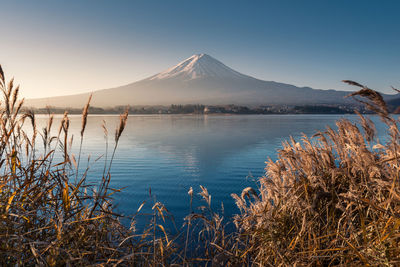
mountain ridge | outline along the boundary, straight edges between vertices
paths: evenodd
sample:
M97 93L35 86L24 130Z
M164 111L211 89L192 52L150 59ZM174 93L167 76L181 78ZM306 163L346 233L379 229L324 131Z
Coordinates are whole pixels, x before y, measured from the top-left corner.
M351 92L343 91L314 89L309 87L299 87L289 84L272 81L264 81L241 73L232 69L216 59L206 54L195 54L172 67L142 80L125 85L108 89L93 91L92 106L103 107L109 107L125 105L160 105L183 104L203 104L210 105L235 104L242 105L297 104L301 105L308 104L335 104L350 103L354 100L343 98ZM90 93L82 93L73 95L35 99L27 99L27 106L40 107L50 106L79 108L84 105ZM383 95L387 98L391 98L391 95Z

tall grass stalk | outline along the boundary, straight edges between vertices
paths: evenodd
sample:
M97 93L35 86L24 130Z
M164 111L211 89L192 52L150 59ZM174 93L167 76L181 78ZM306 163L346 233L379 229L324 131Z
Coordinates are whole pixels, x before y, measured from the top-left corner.
M88 114L89 112L90 102L92 98L92 93L89 97L88 101L84 108L82 112L82 124L80 134L80 143L78 157L77 165L76 169L76 173L75 182L76 182L78 178L80 162L82 150L83 140L84 134L86 127Z

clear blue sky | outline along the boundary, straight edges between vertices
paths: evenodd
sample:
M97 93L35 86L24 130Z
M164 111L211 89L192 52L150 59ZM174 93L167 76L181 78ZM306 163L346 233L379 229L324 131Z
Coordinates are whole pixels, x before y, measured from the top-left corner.
M107 1L97 0L75 1L10 1L6 0L1 2L0 13L2 24L0 46L0 61L6 72L15 77L22 86L22 93L28 97L39 97L49 95L60 95L113 87L136 81L161 71L196 53L207 53L240 72L262 79L289 83L300 86L309 86L315 88L348 90L353 89L339 82L344 79L352 79L384 92L391 92L390 85L400 87L400 1L295 1L172 1Z

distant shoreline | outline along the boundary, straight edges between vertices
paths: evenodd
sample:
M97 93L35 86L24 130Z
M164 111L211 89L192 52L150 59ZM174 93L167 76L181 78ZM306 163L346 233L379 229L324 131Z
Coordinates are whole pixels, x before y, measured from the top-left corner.
M128 108L130 115L172 115L176 114L197 115L249 115L253 114L266 115L289 114L330 114L334 115L341 114L354 114L357 112L364 114L371 113L363 107L358 105L330 105L326 104L316 105L269 105L253 107L234 105L208 106L207 105L195 105L182 105L160 106L128 106L130 107L121 106L110 108L89 107L89 114L104 115L117 115L122 113ZM60 108L56 107L38 108L28 108L23 109L26 111L32 111L36 114L63 114L66 110L70 115L82 113L82 109L74 108ZM397 113L396 106L392 106L388 111Z

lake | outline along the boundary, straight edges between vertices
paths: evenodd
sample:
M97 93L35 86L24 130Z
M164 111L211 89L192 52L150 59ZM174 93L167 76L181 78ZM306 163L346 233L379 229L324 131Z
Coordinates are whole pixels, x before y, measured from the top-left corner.
M178 226L182 224L184 216L188 214L189 206L188 188L193 187L195 193L199 193L199 185L205 186L212 196L213 207L217 210L221 210L221 202L223 202L225 217L229 217L238 212L230 193L239 193L247 186L257 187L256 179L264 174L265 162L269 157L275 159L282 142L292 136L299 141L302 133L311 136L318 130L323 130L327 125L334 126L336 120L346 117L357 121L357 115L191 115L131 115L128 119L128 123L120 141L111 170L111 187L124 189L113 197L119 212L127 215L135 213L142 201L147 201L143 212L150 212L153 200L161 201L174 216ZM87 158L90 154L90 168L87 180L95 184L100 181L104 165L106 142L101 124L105 119L109 133L109 157L114 141L114 130L119 121L119 116L92 115L88 117L88 122L83 143L81 167L87 167ZM81 124L81 116L71 116L71 132L75 135L73 153L77 154ZM38 124L45 124L46 116L38 116ZM372 116L373 121L379 122L378 117ZM55 122L59 122L62 116L57 116ZM201 201L197 195L195 205ZM382 130L383 125L378 123L378 129ZM152 198L148 194L151 187Z

